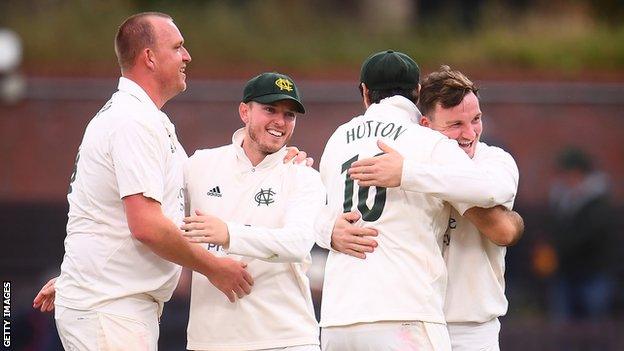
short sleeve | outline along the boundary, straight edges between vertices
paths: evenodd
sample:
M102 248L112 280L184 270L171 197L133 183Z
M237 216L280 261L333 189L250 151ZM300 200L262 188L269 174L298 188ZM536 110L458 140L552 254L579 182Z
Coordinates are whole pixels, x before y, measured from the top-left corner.
M116 177L118 184L120 198L136 194L141 194L162 203L164 191L166 159L163 147L157 132L144 123L131 118L112 133L110 148Z

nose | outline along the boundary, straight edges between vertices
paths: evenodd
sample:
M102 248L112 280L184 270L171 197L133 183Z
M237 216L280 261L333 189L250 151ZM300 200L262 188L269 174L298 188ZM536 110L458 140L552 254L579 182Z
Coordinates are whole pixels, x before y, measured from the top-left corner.
M192 59L189 52L188 51L184 46L183 49L183 55L182 57L184 62L188 63L189 61L190 63Z
M280 126L284 126L286 122L286 117L285 113L279 113L275 119L274 121L276 125Z
M477 135L474 127L470 125L465 125L463 129L462 130L462 137L469 140L473 140L476 138L476 134Z

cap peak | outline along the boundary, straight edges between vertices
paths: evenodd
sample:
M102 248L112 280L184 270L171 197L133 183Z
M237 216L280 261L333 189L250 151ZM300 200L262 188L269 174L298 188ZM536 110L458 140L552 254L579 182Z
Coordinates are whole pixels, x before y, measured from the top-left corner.
M305 113L305 109L301 101L299 92L294 82L289 76L275 72L265 72L255 77L248 81L244 88L242 101L246 103L252 101L267 104L282 100L291 100L295 102L297 106L297 112L301 113Z

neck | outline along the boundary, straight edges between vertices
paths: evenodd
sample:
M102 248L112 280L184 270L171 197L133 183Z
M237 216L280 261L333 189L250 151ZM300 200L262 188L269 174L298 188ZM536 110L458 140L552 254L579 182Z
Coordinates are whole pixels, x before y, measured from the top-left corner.
M158 85L154 80L147 76L130 71L122 72L122 76L133 81L141 87L155 104L159 110L162 108L169 99L165 97Z
M246 135L244 139L243 140L242 147L246 155L254 167L261 163L267 155L267 154L264 153L257 149L253 148L251 141L247 135Z

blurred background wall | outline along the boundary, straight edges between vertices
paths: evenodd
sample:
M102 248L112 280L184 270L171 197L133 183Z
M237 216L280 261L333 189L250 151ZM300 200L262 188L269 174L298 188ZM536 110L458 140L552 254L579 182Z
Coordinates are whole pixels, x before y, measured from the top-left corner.
M416 59L425 75L445 63L461 70L480 84L484 126L483 139L512 153L520 168L520 185L515 207L526 220L524 239L507 253L507 295L510 301L509 314L502 319L501 346L503 350L624 350L624 263L620 256L624 250L624 145L624 2L616 0L556 1L526 0L415 1L403 0L369 1L270 1L26 0L0 2L0 216L0 278L12 282L12 337L14 350L59 350L52 317L31 310L30 302L42 284L58 272L63 253L67 207L65 195L75 156L86 124L115 89L118 73L112 43L117 26L130 14L151 9L171 14L184 35L193 60L187 69L189 89L165 106L187 151L229 143L232 131L241 126L236 110L245 81L260 72L275 70L292 75L300 86L308 113L300 118L292 143L319 160L326 140L337 126L364 111L357 89L360 64L370 53L389 48L406 52ZM177 294L167 305L161 327L161 350L184 350L189 283L183 280ZM575 283L574 272L585 271L596 279ZM587 207L587 199L599 198L602 205L597 210ZM324 253L315 251L317 277ZM565 308L570 295L586 296ZM574 192L586 194L575 201L570 197Z

